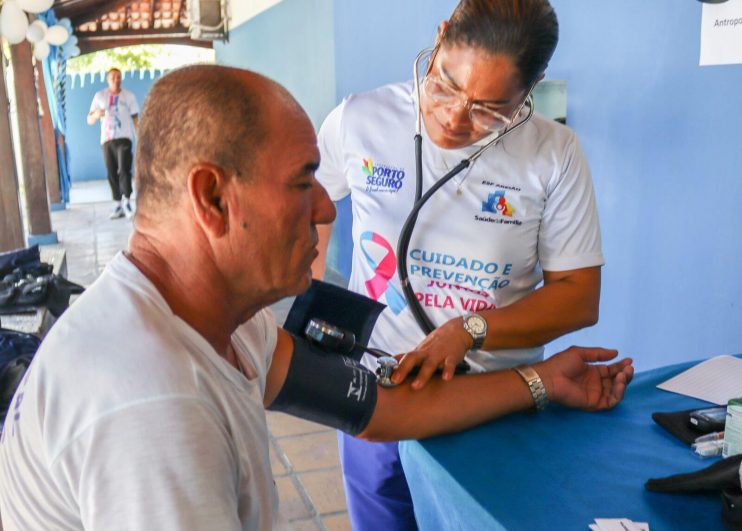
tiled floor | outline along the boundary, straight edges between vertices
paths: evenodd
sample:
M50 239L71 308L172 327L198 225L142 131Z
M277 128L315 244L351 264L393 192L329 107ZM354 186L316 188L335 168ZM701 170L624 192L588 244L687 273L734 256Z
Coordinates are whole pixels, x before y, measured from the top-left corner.
M328 428L280 413L268 412L268 421L271 439L271 462L281 501L281 510L296 531L337 531L350 530L338 458L336 432ZM112 207L112 201L106 201L107 189L104 182L78 184L72 191L72 202L65 211L52 212L53 227L67 252L68 277L72 280L87 286L93 282L115 254L126 247L132 224L126 219L109 220L108 215ZM273 307L280 321L284 318L291 301L281 301Z

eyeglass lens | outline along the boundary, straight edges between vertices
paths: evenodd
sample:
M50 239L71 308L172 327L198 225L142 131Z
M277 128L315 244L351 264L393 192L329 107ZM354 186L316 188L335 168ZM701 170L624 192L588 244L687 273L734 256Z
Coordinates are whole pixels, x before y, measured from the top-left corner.
M448 85L436 75L432 73L428 73L423 84L426 94L435 102L445 106L454 107L467 104L467 99L459 91ZM469 117L472 122L483 129L496 130L510 125L511 120L505 117L499 113L475 103L469 105Z

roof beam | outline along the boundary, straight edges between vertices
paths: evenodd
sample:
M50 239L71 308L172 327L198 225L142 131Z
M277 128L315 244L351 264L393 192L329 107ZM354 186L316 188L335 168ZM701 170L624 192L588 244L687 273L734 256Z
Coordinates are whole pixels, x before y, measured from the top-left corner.
M87 40L83 37L80 38L78 44L81 50L81 54L85 54L102 50L135 45L148 44L172 44L193 46L205 48L213 48L213 41L194 40L185 32L175 34L153 35L149 34L141 36L137 36L133 34L129 37L123 37L115 39L110 39L102 38L94 40Z
M182 26L171 28L164 28L141 30L126 29L122 30L104 30L81 32L77 33L79 41L88 41L124 39L142 37L162 38L170 36L185 37L189 36L188 29Z

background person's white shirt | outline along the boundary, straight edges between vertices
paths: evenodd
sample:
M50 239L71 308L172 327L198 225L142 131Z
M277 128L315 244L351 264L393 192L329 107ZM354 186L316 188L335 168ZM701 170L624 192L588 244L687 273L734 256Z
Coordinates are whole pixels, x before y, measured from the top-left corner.
M118 94L114 94L107 88L97 92L94 96L89 112L100 110L105 110L106 114L100 121L101 132L100 139L101 144L120 138L127 138L133 141L135 137L135 129L132 116L139 114L140 110L135 95L131 92L122 88Z
M154 530L272 530L279 503L270 468L268 434L262 401L267 371L276 343L276 324L271 312L265 309L236 331L232 341L244 365L253 366L258 377L248 381L214 351L207 341L173 313L154 286L123 254L118 254L96 282L70 308L54 326L36 356L9 410L0 445L0 513L5 531L40 529L85 530L149 529Z

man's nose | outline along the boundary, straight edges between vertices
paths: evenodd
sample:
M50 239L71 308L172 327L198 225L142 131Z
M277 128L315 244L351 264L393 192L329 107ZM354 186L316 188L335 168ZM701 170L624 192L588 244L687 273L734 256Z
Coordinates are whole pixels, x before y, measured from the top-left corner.
M313 200L313 213L312 220L315 225L332 223L335 219L336 215L336 209L325 188L320 183L315 181L315 192Z

